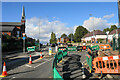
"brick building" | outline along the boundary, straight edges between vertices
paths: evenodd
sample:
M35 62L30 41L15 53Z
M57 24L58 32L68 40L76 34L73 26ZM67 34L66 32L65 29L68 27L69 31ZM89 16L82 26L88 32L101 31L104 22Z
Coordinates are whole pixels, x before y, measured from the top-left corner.
M70 41L69 37L65 36L63 37L61 37L57 39L57 43L67 43L67 41Z
M23 5L22 13L21 22L0 22L0 27L2 27L2 34L4 35L8 34L7 35L14 37L22 37L22 33L25 33L25 20L26 22L25 18L25 14L24 7Z

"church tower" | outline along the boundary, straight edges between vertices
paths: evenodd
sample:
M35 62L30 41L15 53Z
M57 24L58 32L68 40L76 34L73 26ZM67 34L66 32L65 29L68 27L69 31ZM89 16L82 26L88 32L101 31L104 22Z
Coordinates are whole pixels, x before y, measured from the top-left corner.
M21 24L21 32L24 33L25 33L25 25L26 19L25 21L25 16L24 5L22 9L22 13Z

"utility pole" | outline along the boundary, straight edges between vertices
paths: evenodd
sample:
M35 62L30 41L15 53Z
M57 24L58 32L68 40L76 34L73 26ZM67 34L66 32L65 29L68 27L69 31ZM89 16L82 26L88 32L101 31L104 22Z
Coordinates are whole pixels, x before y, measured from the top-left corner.
M118 0L118 28L120 28L120 0ZM118 32L118 41L119 51L119 55L120 53L120 36Z
M93 19L93 39L95 38L94 33L94 16ZM92 14L89 14L89 16L92 16ZM96 40L94 40L94 41L95 41Z
M39 51L40 49L40 20L39 22Z

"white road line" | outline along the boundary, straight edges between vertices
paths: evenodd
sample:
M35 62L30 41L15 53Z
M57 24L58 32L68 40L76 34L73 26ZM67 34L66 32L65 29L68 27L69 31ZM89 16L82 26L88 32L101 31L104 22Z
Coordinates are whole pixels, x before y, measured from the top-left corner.
M26 64L27 67L33 67L31 66Z
M113 78L111 75L107 74L106 76L109 78Z
M46 63L47 62L52 60L53 58L50 59L34 67L35 68L39 67L41 65Z
M87 61L85 60L81 63L83 64Z

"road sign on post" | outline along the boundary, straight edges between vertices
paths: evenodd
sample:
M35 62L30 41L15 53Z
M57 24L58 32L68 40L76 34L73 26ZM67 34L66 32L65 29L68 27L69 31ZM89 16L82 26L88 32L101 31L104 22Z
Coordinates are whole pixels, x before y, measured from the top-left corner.
M23 37L23 53L25 53L25 33L22 33Z

